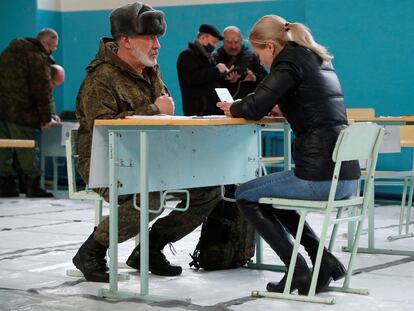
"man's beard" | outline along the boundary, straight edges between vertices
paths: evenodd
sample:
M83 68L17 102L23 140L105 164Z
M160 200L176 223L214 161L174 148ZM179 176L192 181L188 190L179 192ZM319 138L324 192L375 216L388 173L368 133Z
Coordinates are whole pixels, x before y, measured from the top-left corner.
M139 62L147 67L152 67L156 65L157 63L157 59L151 60L148 55L145 54L141 52L137 49L133 49L132 52L131 51L133 57Z

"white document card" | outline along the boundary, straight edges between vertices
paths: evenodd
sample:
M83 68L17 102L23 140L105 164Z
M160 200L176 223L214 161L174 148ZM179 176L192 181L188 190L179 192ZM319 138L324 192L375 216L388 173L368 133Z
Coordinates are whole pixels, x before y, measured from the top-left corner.
M234 102L234 100L232 96L227 88L215 88L215 90L221 102L225 102L232 103Z

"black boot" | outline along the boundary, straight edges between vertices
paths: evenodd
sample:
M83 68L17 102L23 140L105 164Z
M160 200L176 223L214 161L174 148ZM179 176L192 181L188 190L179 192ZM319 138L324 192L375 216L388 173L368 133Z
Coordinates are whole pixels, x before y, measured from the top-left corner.
M338 280L344 277L346 273L346 270L342 263L331 253L324 247L316 289L316 292L325 291L332 280ZM313 266L315 265L316 257L319 244L319 239L307 222L305 222L301 239L301 243L305 248L312 262ZM278 219L293 236L295 236L298 226L300 215L294 211L276 210L272 208L274 216ZM269 208L264 206L260 208Z
M166 258L162 251L167 243L157 234L152 230L149 233L149 271L154 274L164 276L176 276L182 274L182 268L179 266L170 264L170 263ZM140 270L140 245L138 245L133 251L125 263L132 268Z
M72 260L73 264L82 272L84 276L87 281L96 282L109 282L109 274L107 273L108 269L106 259L106 255L107 247L103 246L93 238L95 230L82 245L79 249L77 253Z
M31 198L48 198L53 197L52 193L46 191L40 187L40 177L30 178L32 177L26 176L25 177L25 183L26 197Z
M0 197L18 197L19 195L18 191L17 190L17 186L14 178L10 175L7 176L0 176Z
M19 193L25 194L26 192L26 185L25 176L22 174L18 174L18 185Z
M237 201L237 205L243 213L247 220L253 225L256 230L276 253L287 267L288 268L290 264L293 249L293 245L288 234L278 219L266 211L261 210L258 204L244 200ZM292 292L297 289L300 295L307 295L309 290L311 279L310 271L303 257L298 253L290 290ZM276 283L270 282L267 286L267 291L279 292L283 292L284 288L284 284L282 282ZM286 275L285 275L282 280L286 279Z

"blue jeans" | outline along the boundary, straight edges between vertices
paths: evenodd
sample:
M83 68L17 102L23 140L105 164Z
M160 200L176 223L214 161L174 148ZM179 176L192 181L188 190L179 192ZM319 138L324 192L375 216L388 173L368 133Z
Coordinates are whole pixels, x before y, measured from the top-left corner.
M238 200L243 199L252 202L258 202L259 198L264 197L272 197L309 200L324 200L328 198L331 184L331 180L327 181L313 181L300 179L294 175L293 171L283 171L260 177L242 184L238 187L235 193L235 198ZM350 197L356 193L358 180L339 180L336 193L336 199L345 199Z

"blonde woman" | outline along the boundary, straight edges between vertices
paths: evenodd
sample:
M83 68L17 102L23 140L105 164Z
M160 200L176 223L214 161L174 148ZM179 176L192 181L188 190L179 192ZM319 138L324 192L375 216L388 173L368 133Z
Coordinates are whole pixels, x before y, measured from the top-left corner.
M341 86L331 63L332 56L328 54L326 48L315 42L308 28L300 23L290 23L281 17L272 14L261 18L253 27L248 38L256 55L260 58L261 63L270 69L270 73L257 88L254 93L233 104L222 102L217 104L227 116L257 120L279 109L290 124L296 137L292 150L296 168L292 171L278 172L244 183L236 191L237 204L249 221L277 254L287 267L289 266L293 247L289 234L295 234L298 225L299 215L293 211L276 210L269 206L258 204L259 198L270 196L297 199L324 199L328 197L334 165L331 159L334 146L339 132L348 125ZM339 279L345 276L345 268L335 256L325 248L317 285L317 292L324 291L332 279ZM339 178L337 198L347 198L355 193L360 172L358 163L353 161L343 164ZM311 278L310 270L304 258L299 254L296 264L292 283L291 291L298 290L299 294L308 294ZM301 243L305 248L312 262L315 262L319 239L308 224L305 225ZM280 282L271 282L267 284L267 291L283 292L286 278L286 274Z

